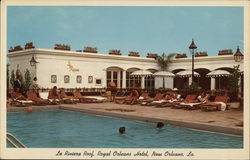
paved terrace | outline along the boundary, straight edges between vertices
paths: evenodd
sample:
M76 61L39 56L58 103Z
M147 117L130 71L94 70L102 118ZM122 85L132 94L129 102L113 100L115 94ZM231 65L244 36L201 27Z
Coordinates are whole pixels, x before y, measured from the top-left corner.
M196 129L225 133L239 135L243 135L243 111L233 110L220 111L206 112L199 110L192 110L190 111L181 109L161 108L157 108L153 106L130 105L122 104L118 104L108 102L104 103L87 103L69 104L65 104L45 106L34 106L33 111L37 110L56 109L61 109L81 112L94 114L108 116L130 119L143 121L156 122L161 121L165 123ZM9 112L21 111L25 111L28 107L8 107Z

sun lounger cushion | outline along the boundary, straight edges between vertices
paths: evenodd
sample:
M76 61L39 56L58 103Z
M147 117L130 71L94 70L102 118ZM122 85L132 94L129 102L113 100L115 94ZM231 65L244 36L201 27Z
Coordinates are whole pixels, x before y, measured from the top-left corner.
M229 99L229 97L227 96L216 96L215 100L213 101L215 102L211 102L203 104L202 106L206 108L209 107L215 107L220 108L221 111L225 111L227 106L227 104L226 104Z
M84 96L87 98L93 98L97 100L93 100L97 102L102 102L106 100L107 100L107 98L95 96Z
M34 102L30 100L29 100L15 100L18 102L25 104L30 104Z
M181 103L179 104L185 106L194 107L196 105L202 104L200 103Z
M159 104L169 101L167 100L162 100L164 99L156 101L150 102L153 104Z
M48 99L48 92L39 92L39 96L44 99Z
M184 102L191 103L193 102L193 99L194 101L197 96L195 95L187 95L184 101Z

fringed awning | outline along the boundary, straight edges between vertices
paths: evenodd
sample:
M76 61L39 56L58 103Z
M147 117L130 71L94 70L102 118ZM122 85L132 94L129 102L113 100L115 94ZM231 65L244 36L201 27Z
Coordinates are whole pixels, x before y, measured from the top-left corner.
M230 76L230 72L229 72L225 70L215 70L213 71L212 71L205 76L208 77L229 77Z
M138 70L133 72L129 75L132 76L140 76L138 77L144 76L145 77L152 76L152 73L150 71L144 70Z
M191 77L192 75L192 71L188 70L184 70L186 71L181 71L175 74L178 76L181 77ZM199 73L195 72L194 73L194 77L200 77Z
M153 76L166 77L175 77L175 74L172 73L168 71L157 71L159 72L155 72L153 75Z

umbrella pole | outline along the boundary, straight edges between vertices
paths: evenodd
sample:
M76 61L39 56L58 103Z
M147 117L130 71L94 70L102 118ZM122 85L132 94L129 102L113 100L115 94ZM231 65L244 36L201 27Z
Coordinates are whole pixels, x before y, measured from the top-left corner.
M165 79L163 75L163 89L165 89Z
M220 84L220 76L219 79L219 89L221 89Z

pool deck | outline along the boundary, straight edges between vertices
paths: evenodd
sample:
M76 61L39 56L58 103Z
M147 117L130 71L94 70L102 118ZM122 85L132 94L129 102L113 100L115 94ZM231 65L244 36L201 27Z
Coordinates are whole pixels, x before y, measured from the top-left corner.
M107 102L103 103L87 103L69 104L65 104L45 106L33 106L33 111L40 110L49 110L60 109L100 115L121 118L136 120L152 122L158 122L160 121L168 124L195 129L236 135L243 135L243 126L242 128L243 120L243 111L236 110L216 111L210 112L206 112L199 110L189 110L165 108L157 108L153 106L130 105L122 104L118 104ZM26 111L28 107L7 107L8 112Z

